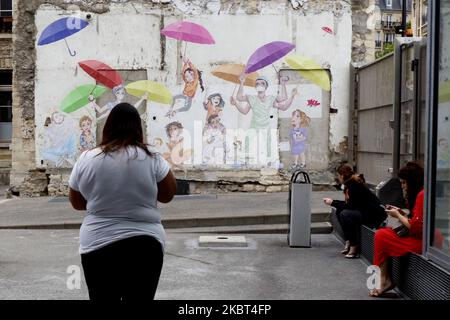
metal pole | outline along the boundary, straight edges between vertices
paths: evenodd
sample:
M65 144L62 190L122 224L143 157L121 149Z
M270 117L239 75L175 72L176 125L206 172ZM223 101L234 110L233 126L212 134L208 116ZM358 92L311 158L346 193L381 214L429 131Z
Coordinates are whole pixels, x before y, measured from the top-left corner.
M406 35L406 30L407 8L407 0L402 0L402 37L405 37Z

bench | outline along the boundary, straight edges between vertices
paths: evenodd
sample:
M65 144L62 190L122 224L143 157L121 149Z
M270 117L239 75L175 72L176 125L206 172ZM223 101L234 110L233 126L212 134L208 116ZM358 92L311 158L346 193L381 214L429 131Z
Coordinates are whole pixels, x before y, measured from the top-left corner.
M408 298L418 300L450 300L450 273L424 257L413 253L410 253L404 256L392 259L392 277L400 293ZM365 226L361 226L361 255L369 266L372 264L374 252L374 236L376 231ZM333 231L338 239L344 242L343 232L336 215L336 211L333 207L330 218L333 227Z

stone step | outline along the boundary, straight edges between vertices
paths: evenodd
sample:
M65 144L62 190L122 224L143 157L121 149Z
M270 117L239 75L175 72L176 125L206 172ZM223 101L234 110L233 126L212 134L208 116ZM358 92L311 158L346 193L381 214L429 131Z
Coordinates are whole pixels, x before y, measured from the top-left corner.
M287 224L289 221L289 216L285 213L281 214L249 215L219 216L215 216L207 218L203 217L186 217L180 218L172 217L168 218L163 216L162 220L165 227L170 228L189 228L202 227L225 226L256 225ZM321 211L313 211L311 215L311 223L330 222L330 213Z
M10 169L12 165L12 163L13 162L9 161L0 160L0 169L7 168L5 169Z
M261 224L259 225L250 225L228 226L201 227L185 228L173 228L166 227L166 231L173 233L199 233L222 234L287 234L289 229L289 224ZM332 225L328 222L316 222L311 224L311 234L328 234L332 232Z

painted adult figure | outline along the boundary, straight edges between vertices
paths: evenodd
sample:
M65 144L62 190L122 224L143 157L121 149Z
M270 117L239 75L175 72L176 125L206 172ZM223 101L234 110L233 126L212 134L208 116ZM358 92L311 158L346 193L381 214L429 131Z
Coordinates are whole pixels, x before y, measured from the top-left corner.
M281 89L276 97L275 96L267 95L267 90L269 86L268 80L264 77L258 77L255 82L255 88L257 92L257 95L248 95L244 94L244 89L245 75L240 75L240 84L236 99L232 98L231 103L243 114L247 114L252 109L252 116L250 128L255 129L268 129L270 120L270 112L271 108L275 108L284 111L288 109L291 106L297 92L296 88L293 89L290 97L287 96L286 83L288 80L287 76L280 79ZM247 103L243 105L235 102L245 102Z
M144 142L140 116L136 108L125 102L114 107L107 118L101 143L98 148L83 152L73 168L69 181L71 205L78 210L87 210L87 214L83 221L80 231L80 252L83 269L91 300L120 300L124 301L143 300L153 300L156 291L163 263L165 233L161 221L161 213L157 206L157 201L166 203L171 201L176 191L176 182L167 162L161 156L150 151L148 146Z
M291 96L288 99L286 88L287 77L280 78L281 88L277 96L267 95L267 90L269 86L268 80L264 77L258 77L255 82L255 88L257 92L257 95L248 95L244 94L244 89L245 75L240 75L240 84L236 99L232 96L229 102L233 105L243 114L248 114L251 109L252 111L252 117L250 127L250 129L263 130L267 130L267 155L273 156L274 151L270 149L271 144L270 123L270 113L272 108L278 109L284 111L290 107L297 93L297 89L293 88ZM245 143L246 154L250 149L248 136Z
M114 96L114 100L109 102L102 107L101 107L95 102L95 98L91 95L89 96L89 100L92 105L99 116L97 118L97 122L101 121L106 118L114 107L119 104L123 102L126 96L125 85L121 84L111 89ZM144 94L141 99L136 102L134 106L139 112L141 116L146 113L145 106L146 105L142 103L147 99L147 94Z

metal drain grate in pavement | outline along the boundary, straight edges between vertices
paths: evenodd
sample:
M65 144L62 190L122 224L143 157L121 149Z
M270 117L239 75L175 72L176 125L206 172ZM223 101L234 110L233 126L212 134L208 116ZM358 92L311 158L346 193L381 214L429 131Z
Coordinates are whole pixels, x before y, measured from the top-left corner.
M248 245L245 236L227 236L222 235L218 236L200 236L198 240L198 243L199 247L208 247L221 248L225 247L229 248L238 247L247 247Z

